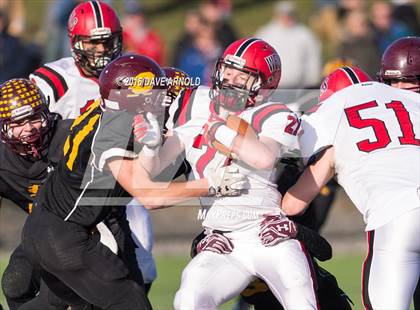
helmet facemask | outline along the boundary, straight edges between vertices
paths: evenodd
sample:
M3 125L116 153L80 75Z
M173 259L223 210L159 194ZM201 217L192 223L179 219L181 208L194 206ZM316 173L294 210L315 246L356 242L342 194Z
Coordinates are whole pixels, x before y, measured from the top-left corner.
M413 84L413 86L402 87L401 89L407 90L415 92L420 93L420 76L412 76L408 77L408 76L403 77L387 78L379 77L379 81L388 85L392 86L393 83L399 83L397 82L408 83Z
M98 77L107 64L121 55L122 49L122 36L121 32L109 33L110 32L104 34L91 36L74 36L72 39L72 53L75 60L87 73L93 76ZM93 48L86 48L85 44L93 44L91 45L104 44L104 52L98 52Z
M20 113L16 114L7 120L3 120L1 124L1 138L2 142L7 144L14 152L24 156L32 156L36 158L41 158L41 152L48 147L52 124L52 116L46 108L43 108L36 110L26 108L30 106L24 106ZM30 134L23 136L15 137L13 134L13 128L19 126L24 126L27 122L31 122L32 124L41 123L40 129L33 127Z
M220 106L231 112L238 112L242 111L248 107L254 105L256 101L256 97L261 87L261 79L259 73L259 71L243 65L244 61L240 58L232 56L224 59L219 59L216 64L215 68L212 75L212 88L210 92L210 97L215 103L215 108L217 113L219 113ZM243 79L240 84L229 83L225 77L225 72L230 69L239 71L245 74Z
M102 97L102 105L105 110L112 111L125 111L133 115L141 113L145 113L149 112L153 114L158 117L163 116L165 109L165 105L166 89L152 89L148 91L140 93L133 93L131 89L113 89L115 90L110 90L108 99Z

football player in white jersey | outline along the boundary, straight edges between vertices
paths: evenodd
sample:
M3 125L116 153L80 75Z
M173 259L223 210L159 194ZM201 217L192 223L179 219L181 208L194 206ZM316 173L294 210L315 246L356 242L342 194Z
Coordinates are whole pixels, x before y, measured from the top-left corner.
M296 184L288 191L282 202L282 208L289 215L300 214L327 181L336 175L339 183L345 190L365 219L368 242L368 254L363 267L363 301L366 309L408 309L420 274L420 173L420 108L419 82L420 72L420 38L407 38L391 45L384 53L381 71L381 77L395 87L373 81L361 82L357 71L347 67L339 70L331 75L324 83L323 93L331 91L330 96L321 103L317 111L302 121L303 133L300 138L302 152L307 156L319 153L317 160L309 166ZM352 81L352 85L335 92L335 85L330 84L331 78L339 74ZM393 69L389 67L389 58L398 64Z
M67 57L45 64L30 75L30 79L38 85L45 95L49 103L50 111L61 115L63 119L78 117L100 96L99 92L98 77L105 66L112 60L120 56L122 51L122 30L119 19L113 8L104 2L94 1L88 1L80 4L70 14L68 22L68 33L72 50L72 57ZM138 204L137 200L133 199L128 205L132 207L127 208L127 214L136 248L136 254L143 276L148 291L157 274L155 262L152 254L153 242L153 233L151 219L147 210ZM98 229L101 234L101 241L115 251L117 246L111 233L105 225L99 224Z
M216 169L225 166L226 173L237 171L247 176L249 181L249 191L238 197L218 197L217 190L224 190L216 185L215 197L202 199L203 208L200 214L205 218L203 224L208 235L198 244L198 253L183 271L181 284L174 301L174 309L216 309L219 305L236 296L256 277L264 279L278 300L288 309L316 309L317 305L310 265L301 244L296 239L284 240L295 234L294 225L279 212L278 204L281 198L272 179L276 160L285 150L297 147L298 118L282 104L265 102L280 81L281 71L280 57L270 45L259 39L252 38L238 40L230 45L216 65L212 78L213 88L200 87L182 92L170 110L169 131L165 142L160 150L147 148L142 154L145 166L152 175L157 173L183 151L192 167L194 178L206 177ZM249 123L256 131L258 138L246 138L227 126L227 118L235 116ZM230 150L230 156L220 152L224 148ZM140 122L135 127L148 126ZM142 143L144 135L136 138ZM216 149L216 144L223 145Z

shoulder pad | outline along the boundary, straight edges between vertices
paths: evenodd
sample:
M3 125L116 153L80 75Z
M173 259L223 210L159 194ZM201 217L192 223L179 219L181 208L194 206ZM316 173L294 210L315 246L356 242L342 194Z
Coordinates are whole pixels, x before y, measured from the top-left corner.
M189 88L182 90L179 96L178 105L178 107L174 114L173 123L174 123L174 127L177 127L183 125L188 121L191 119L192 109L193 104L195 95L197 90L197 88Z
M266 120L273 115L278 113L285 112L290 113L291 111L285 104L277 103L271 103L263 106L258 109L254 112L252 116L251 123L252 127L259 133L261 132L263 123Z
M51 88L53 90L54 98L56 102L67 92L68 88L68 86L62 74L61 74L55 70L48 66L44 65L36 70L33 74L33 75L38 77L45 81Z

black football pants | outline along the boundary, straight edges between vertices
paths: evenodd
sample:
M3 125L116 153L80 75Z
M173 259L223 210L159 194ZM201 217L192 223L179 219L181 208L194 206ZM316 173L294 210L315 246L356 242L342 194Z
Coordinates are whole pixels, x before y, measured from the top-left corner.
M89 231L83 226L68 222L64 222L62 219L38 206L27 219L22 234L22 244L25 254L33 261L39 264L43 270L41 276L48 287L61 299L72 305L80 305L79 296L87 302L103 309L123 310L152 309L143 287L129 278L129 271L121 259L106 247L92 237Z

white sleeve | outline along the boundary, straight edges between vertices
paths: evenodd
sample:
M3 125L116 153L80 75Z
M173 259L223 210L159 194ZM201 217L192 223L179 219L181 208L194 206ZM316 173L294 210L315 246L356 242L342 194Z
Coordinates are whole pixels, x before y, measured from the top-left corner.
M168 130L172 130L174 127L174 115L177 110L178 110L179 104L180 95L179 93L177 97L170 106L169 109L169 116L165 124L165 128Z
M259 136L264 136L270 138L291 150L298 148L298 135L300 124L300 119L295 113L291 112L280 112L274 114L264 121L261 132L260 131Z
M337 95L332 96L322 104L316 112L308 116L303 116L301 124L302 128L302 133L299 138L299 144L303 158L307 158L317 153L323 149L334 144L334 142L344 111L345 99Z

